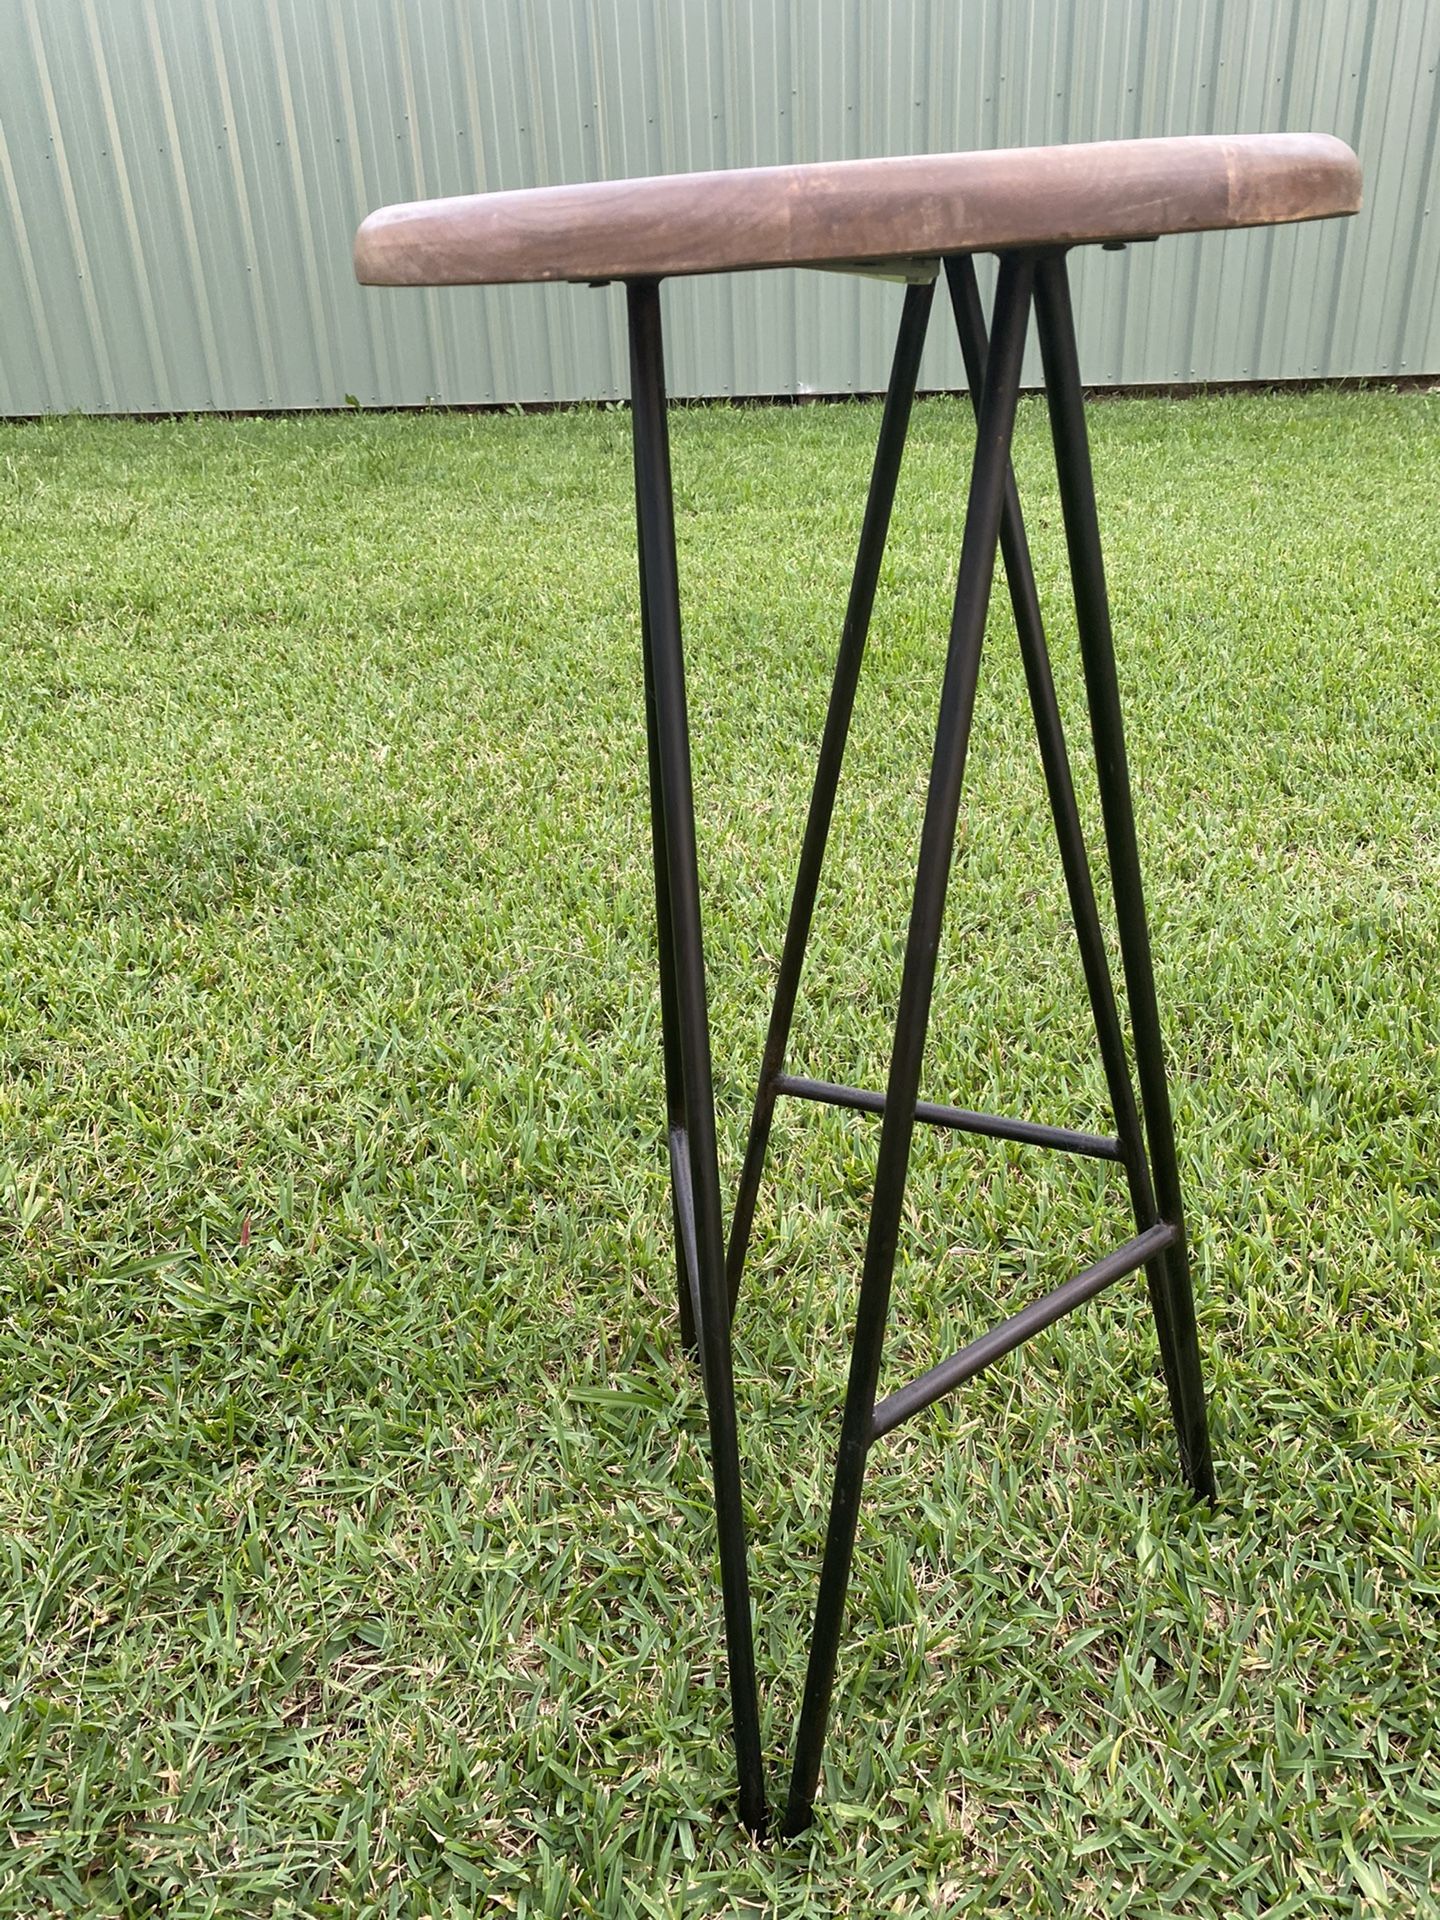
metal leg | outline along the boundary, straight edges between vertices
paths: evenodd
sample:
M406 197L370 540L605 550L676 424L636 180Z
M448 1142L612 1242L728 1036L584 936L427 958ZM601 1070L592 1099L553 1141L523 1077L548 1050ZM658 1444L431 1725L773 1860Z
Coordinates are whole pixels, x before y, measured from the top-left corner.
M1007 478L1001 520L1000 543L1061 860L1112 1109L1121 1146L1137 1231L1146 1232L1160 1219L1081 826L1024 525L1012 469ZM973 263L968 256L946 260L945 269L972 399L978 411L987 354L984 318ZM1146 1275L1158 1323L1166 1309L1165 1255L1150 1261ZM1161 1354L1171 1389L1171 1353L1166 1345Z
M1143 1108L1160 1216L1177 1230L1175 1241L1158 1262L1151 1295L1185 1477L1200 1496L1213 1500L1215 1489L1176 1153L1135 828L1108 603L1067 274L1063 255L1050 255L1039 264L1036 285L1037 319L1100 785L1102 805Z
M813 788L731 1229L727 1258L727 1281L732 1308L738 1296L777 1097L777 1080L783 1069L827 839L886 540L934 290L933 282L907 288Z
M677 1269L678 1316L682 1346L692 1353L697 1351L697 1321L698 1267L695 1253L683 1073L678 1032L677 995L664 814L644 536L637 518L643 665L663 1052Z
M852 1357L811 1648L784 1828L791 1835L809 1824L818 1781L872 1423L922 1060L1001 512L1034 269L1029 256L1005 256L1001 264L994 334L981 412L897 1017Z
M724 1259L671 485L658 282L646 279L627 285L637 510L650 671L646 704L651 716L651 765L661 792L651 816L663 839L663 856L657 852L657 892L668 893L673 1027L679 1058L667 1058L667 1081L678 1063L685 1123L683 1149L672 1162L688 1179L688 1195L676 1181L675 1211L692 1219L698 1332L708 1413L741 1820L758 1833L766 1818ZM662 911L660 938L664 993L665 917Z

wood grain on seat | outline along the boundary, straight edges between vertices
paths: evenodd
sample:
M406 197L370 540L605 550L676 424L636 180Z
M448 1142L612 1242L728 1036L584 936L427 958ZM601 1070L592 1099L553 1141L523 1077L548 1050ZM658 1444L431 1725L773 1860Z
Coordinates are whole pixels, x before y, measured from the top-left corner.
M864 264L1021 247L1138 239L1170 233L1270 225L1354 213L1360 205L1360 170L1353 152L1339 140L1319 133L1163 138L675 175L452 197L382 208L360 226L355 249L356 276L366 284L423 286L644 278L767 267Z

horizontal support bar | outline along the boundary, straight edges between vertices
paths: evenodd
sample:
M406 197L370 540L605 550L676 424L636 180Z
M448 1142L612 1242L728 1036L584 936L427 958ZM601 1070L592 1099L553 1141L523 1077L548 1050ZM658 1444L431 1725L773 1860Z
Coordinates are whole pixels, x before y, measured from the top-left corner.
M926 1102L916 1102L915 1118L930 1125L1117 1162L1123 1161L1123 1151L1117 1138L1016 1119L1012 1119ZM852 1110L883 1114L886 1102L884 1094L788 1075L778 1075L773 1083L776 1092Z
M872 1413L870 1437L872 1442L1006 1355L1036 1334L1170 1247L1178 1239L1175 1226L1162 1222L1148 1229L916 1379L878 1402Z

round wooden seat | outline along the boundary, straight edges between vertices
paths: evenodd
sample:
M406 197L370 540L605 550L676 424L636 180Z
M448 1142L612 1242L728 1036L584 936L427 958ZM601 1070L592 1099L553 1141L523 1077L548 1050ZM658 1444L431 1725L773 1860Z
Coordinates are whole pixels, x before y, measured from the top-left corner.
M1309 133L1161 138L699 173L450 197L382 208L362 223L354 250L357 278L365 284L423 286L635 279L784 266L870 266L963 253L1151 238L1161 234L1272 225L1354 213L1360 205L1360 170L1354 153L1337 138Z

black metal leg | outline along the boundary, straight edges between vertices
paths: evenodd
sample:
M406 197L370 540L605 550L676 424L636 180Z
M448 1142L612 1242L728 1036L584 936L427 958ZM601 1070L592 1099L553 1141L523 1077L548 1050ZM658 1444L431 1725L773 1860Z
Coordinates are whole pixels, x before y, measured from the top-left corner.
M656 709L644 535L637 521L644 683L663 1053L677 1270L678 1316L682 1346L689 1352L697 1352L697 1318L698 1270L693 1231L694 1215L689 1174L689 1142L686 1128L683 1073L678 1032L678 1012L669 882L665 852L666 836Z
M732 1308L738 1296L777 1097L776 1079L782 1073L834 804L899 473L934 290L933 281L907 288L815 777L742 1170L732 1221L727 1258L727 1280Z
M1215 1489L1173 1129L1131 797L1127 759L1068 280L1063 255L1051 255L1039 264L1036 286L1037 319L1098 770L1103 813L1151 1165L1160 1215L1175 1228L1175 1240L1159 1261L1151 1295L1185 1477L1200 1495L1213 1500Z
M663 839L663 856L657 856L657 889L668 894L673 1013L678 1059L667 1057L667 1080L677 1064L683 1086L684 1144L672 1163L688 1178L688 1192L676 1181L675 1210L692 1221L697 1322L708 1414L741 1820L754 1831L764 1830L766 1815L725 1273L707 1007L670 474L659 286L649 279L627 285L637 511L650 671L646 703L651 715L651 765L661 792L651 816ZM663 912L661 926L662 994L666 937Z
M818 1781L874 1409L923 1054L1002 505L1034 269L1029 256L1005 256L1001 264L993 342L982 404L898 1010L845 1408L785 1826L792 1835L809 1824Z
M1067 891L1137 1228L1142 1233L1157 1224L1159 1215L1084 841L1023 520L1012 469L1007 478L1001 521L1000 543ZM944 262L972 400L978 409L987 353L984 318L973 263L967 256ZM1158 1322L1165 1305L1165 1255L1148 1263L1147 1279ZM1167 1346L1161 1353L1169 1383L1171 1356Z

